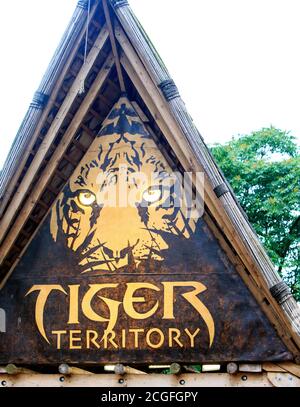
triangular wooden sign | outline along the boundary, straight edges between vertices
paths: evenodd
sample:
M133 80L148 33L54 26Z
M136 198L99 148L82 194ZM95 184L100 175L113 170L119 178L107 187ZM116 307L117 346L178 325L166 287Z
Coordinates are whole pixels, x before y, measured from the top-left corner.
M188 113L174 82L126 0L80 0L70 23L27 113L0 175L0 364L37 365L45 366L65 363L96 366L109 363L143 364L189 364L300 361L300 318L299 307L273 266L230 187L214 160Z
M1 294L0 305L7 311L7 333L0 336L0 363L44 364L49 363L94 363L122 362L131 363L178 362L203 363L237 361L270 361L289 360L292 356L280 339L241 278L207 222L201 199L188 198L188 188L171 166L146 128L127 97L121 97L104 122L100 131L57 199L39 231L29 246Z

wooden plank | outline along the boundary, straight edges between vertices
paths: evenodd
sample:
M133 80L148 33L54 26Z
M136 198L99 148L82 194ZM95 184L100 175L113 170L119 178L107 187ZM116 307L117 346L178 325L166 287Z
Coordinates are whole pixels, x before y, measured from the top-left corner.
M246 363L241 363L243 364L239 364L239 370L240 372L255 373L260 373L262 370L262 366L261 364L257 364L251 363L252 364Z
M65 376L63 381L61 380L62 374L20 374L15 376L0 374L0 382L5 381L7 387L101 387L112 388L143 387L147 388L158 387L180 387L182 391L187 387L273 387L272 383L268 379L267 373L249 374L240 374L232 375L225 373L205 373L199 374L187 373L189 374L173 375L153 374L145 375L127 374L126 376L122 376L115 374L102 374L80 375L80 374ZM123 379L122 383L119 379Z
M78 141L77 140L74 140L73 139L72 144L82 152L84 153L86 152L86 148Z
M68 180L68 177L60 171L56 169L55 172L54 176L55 175L58 176L61 180L66 181Z
M290 362L277 362L278 366L286 371L291 373L296 376L300 378L300 366L294 363Z
M108 99L103 95L99 95L99 97L100 101L104 104L105 104L110 110L111 106Z
M112 48L113 55L114 55L117 73L121 91L125 94L126 90L120 62L117 48L116 43L114 32L112 25L110 14L110 12L108 8L107 0L103 0L103 7L106 21L109 33L110 40Z
M91 139L92 141L96 136L96 132L94 132L85 125L83 124L81 124L80 128L81 126L81 128ZM100 118L99 120L101 120Z
M48 210L49 209L49 205L48 205L40 199L38 202L38 205L42 206L44 209ZM25 230L22 230L22 234L23 232ZM28 237L30 237L29 235Z
M56 194L57 196L59 192L58 190L54 188L50 185L50 184L46 186L46 190L47 190L52 193L52 194L56 196Z
M268 372L267 375L268 379L273 386L276 387L300 387L300 379L288 373L283 373L277 372L279 373Z
M78 91L82 82L88 75L91 69L106 41L108 37L108 32L105 26L101 31L87 58L86 62L82 67L67 96L63 103L46 136L35 156L35 157L23 179L14 197L13 203L8 208L0 222L0 243L1 243L9 227L16 212L19 208L32 182L35 175L40 167L60 128L67 114L78 94ZM3 260L0 254L0 263Z
M71 158L71 157L66 154L65 155L64 153L63 158L69 162L74 168L75 169L77 165L77 162Z
M124 52L120 59L127 73L143 99L152 115L181 163L185 171L200 172L204 172L202 167L191 150L191 148L172 115L166 102L163 98L157 87L153 82L139 58L132 47L122 29L118 25L116 28L116 38L119 42ZM256 283L276 312L277 317L271 321L278 325L278 318L283 326L283 332L291 332L290 323L287 317L271 295L266 282L258 269L254 260L250 255L247 248L239 235L220 201L217 197L206 174L205 175L205 201L221 229L238 254L242 262L250 273ZM289 340L287 345L291 351L299 353L296 347ZM294 332L292 332L293 338L296 343L300 345L300 337Z
M102 116L95 110L92 108L91 107L90 112L95 118L99 120L103 120Z
M131 102L131 103L135 110L138 114L140 118L143 122L144 123L149 123L149 120L145 114L137 103L138 102L132 101Z
M119 90L118 86L116 84L113 80L109 79L108 78L108 83L113 89L114 87L114 90L118 92Z
M266 362L262 364L262 366L263 370L267 372L284 372L286 371L277 365L277 364L269 362Z
M15 173L11 179L2 201L0 204L0 218L13 192L19 177L22 172L31 151L39 135L44 123L48 116L52 108L62 84L66 74L70 67L77 52L81 42L85 34L85 29L83 29L78 37L74 46L70 53L69 57L63 68L59 78L56 83L52 91L48 102L41 116L38 124L33 134L29 144L27 148L28 153L23 156L17 171ZM90 16L90 22L93 18L97 7L97 3L91 11Z
M55 171L59 163L63 156L80 124L101 88L112 68L114 64L114 60L111 54L106 61L85 98L85 100L78 110L67 130L59 146L55 151L38 182L33 189L28 200L26 202L22 210L22 216L19 216L10 231L5 240L0 248L0 258L2 263L9 251L31 212ZM1 283L0 288L1 289L3 285Z

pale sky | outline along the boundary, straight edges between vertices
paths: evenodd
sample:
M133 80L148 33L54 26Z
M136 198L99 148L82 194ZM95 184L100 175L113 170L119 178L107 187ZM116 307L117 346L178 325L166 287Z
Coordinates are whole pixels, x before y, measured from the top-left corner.
M271 125L288 130L300 140L300 118L299 109L300 87L300 60L299 49L300 31L299 16L300 0L128 0L166 64L197 126L207 143L223 142L238 134L243 134ZM1 0L0 39L1 58L0 75L1 86L0 169L3 164L13 140L28 107L76 5L77 0L21 0L7 1Z

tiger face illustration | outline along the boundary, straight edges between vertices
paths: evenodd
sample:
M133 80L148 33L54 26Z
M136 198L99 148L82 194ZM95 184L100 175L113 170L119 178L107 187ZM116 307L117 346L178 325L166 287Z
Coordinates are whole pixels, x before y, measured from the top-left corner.
M105 121L97 137L73 174L68 184L58 198L51 214L51 234L54 240L63 239L66 246L78 255L81 272L113 272L117 270L137 270L154 262L162 262L169 247L168 237L176 235L188 240L195 232L197 216L188 217L185 203L176 206L178 180L172 176L172 170L127 98L123 96L114 107Z

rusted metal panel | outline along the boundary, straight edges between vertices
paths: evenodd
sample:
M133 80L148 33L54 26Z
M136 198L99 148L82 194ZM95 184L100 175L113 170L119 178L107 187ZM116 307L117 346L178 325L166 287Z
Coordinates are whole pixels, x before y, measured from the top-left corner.
M171 187L167 188L164 182L171 174L172 170L126 98L121 98L104 123L100 132L53 207L48 217L0 294L0 308L7 310L6 333L0 333L0 363L39 364L75 363L84 364L95 364L111 362L136 363L256 361L284 361L292 358L247 288L201 216L201 208L188 207L187 200L183 200L180 207L176 206L178 177L172 178ZM135 205L104 205L105 192L117 191L118 203L123 197L120 192L124 186L129 195L134 192ZM147 180L137 181L137 171L143 172Z

